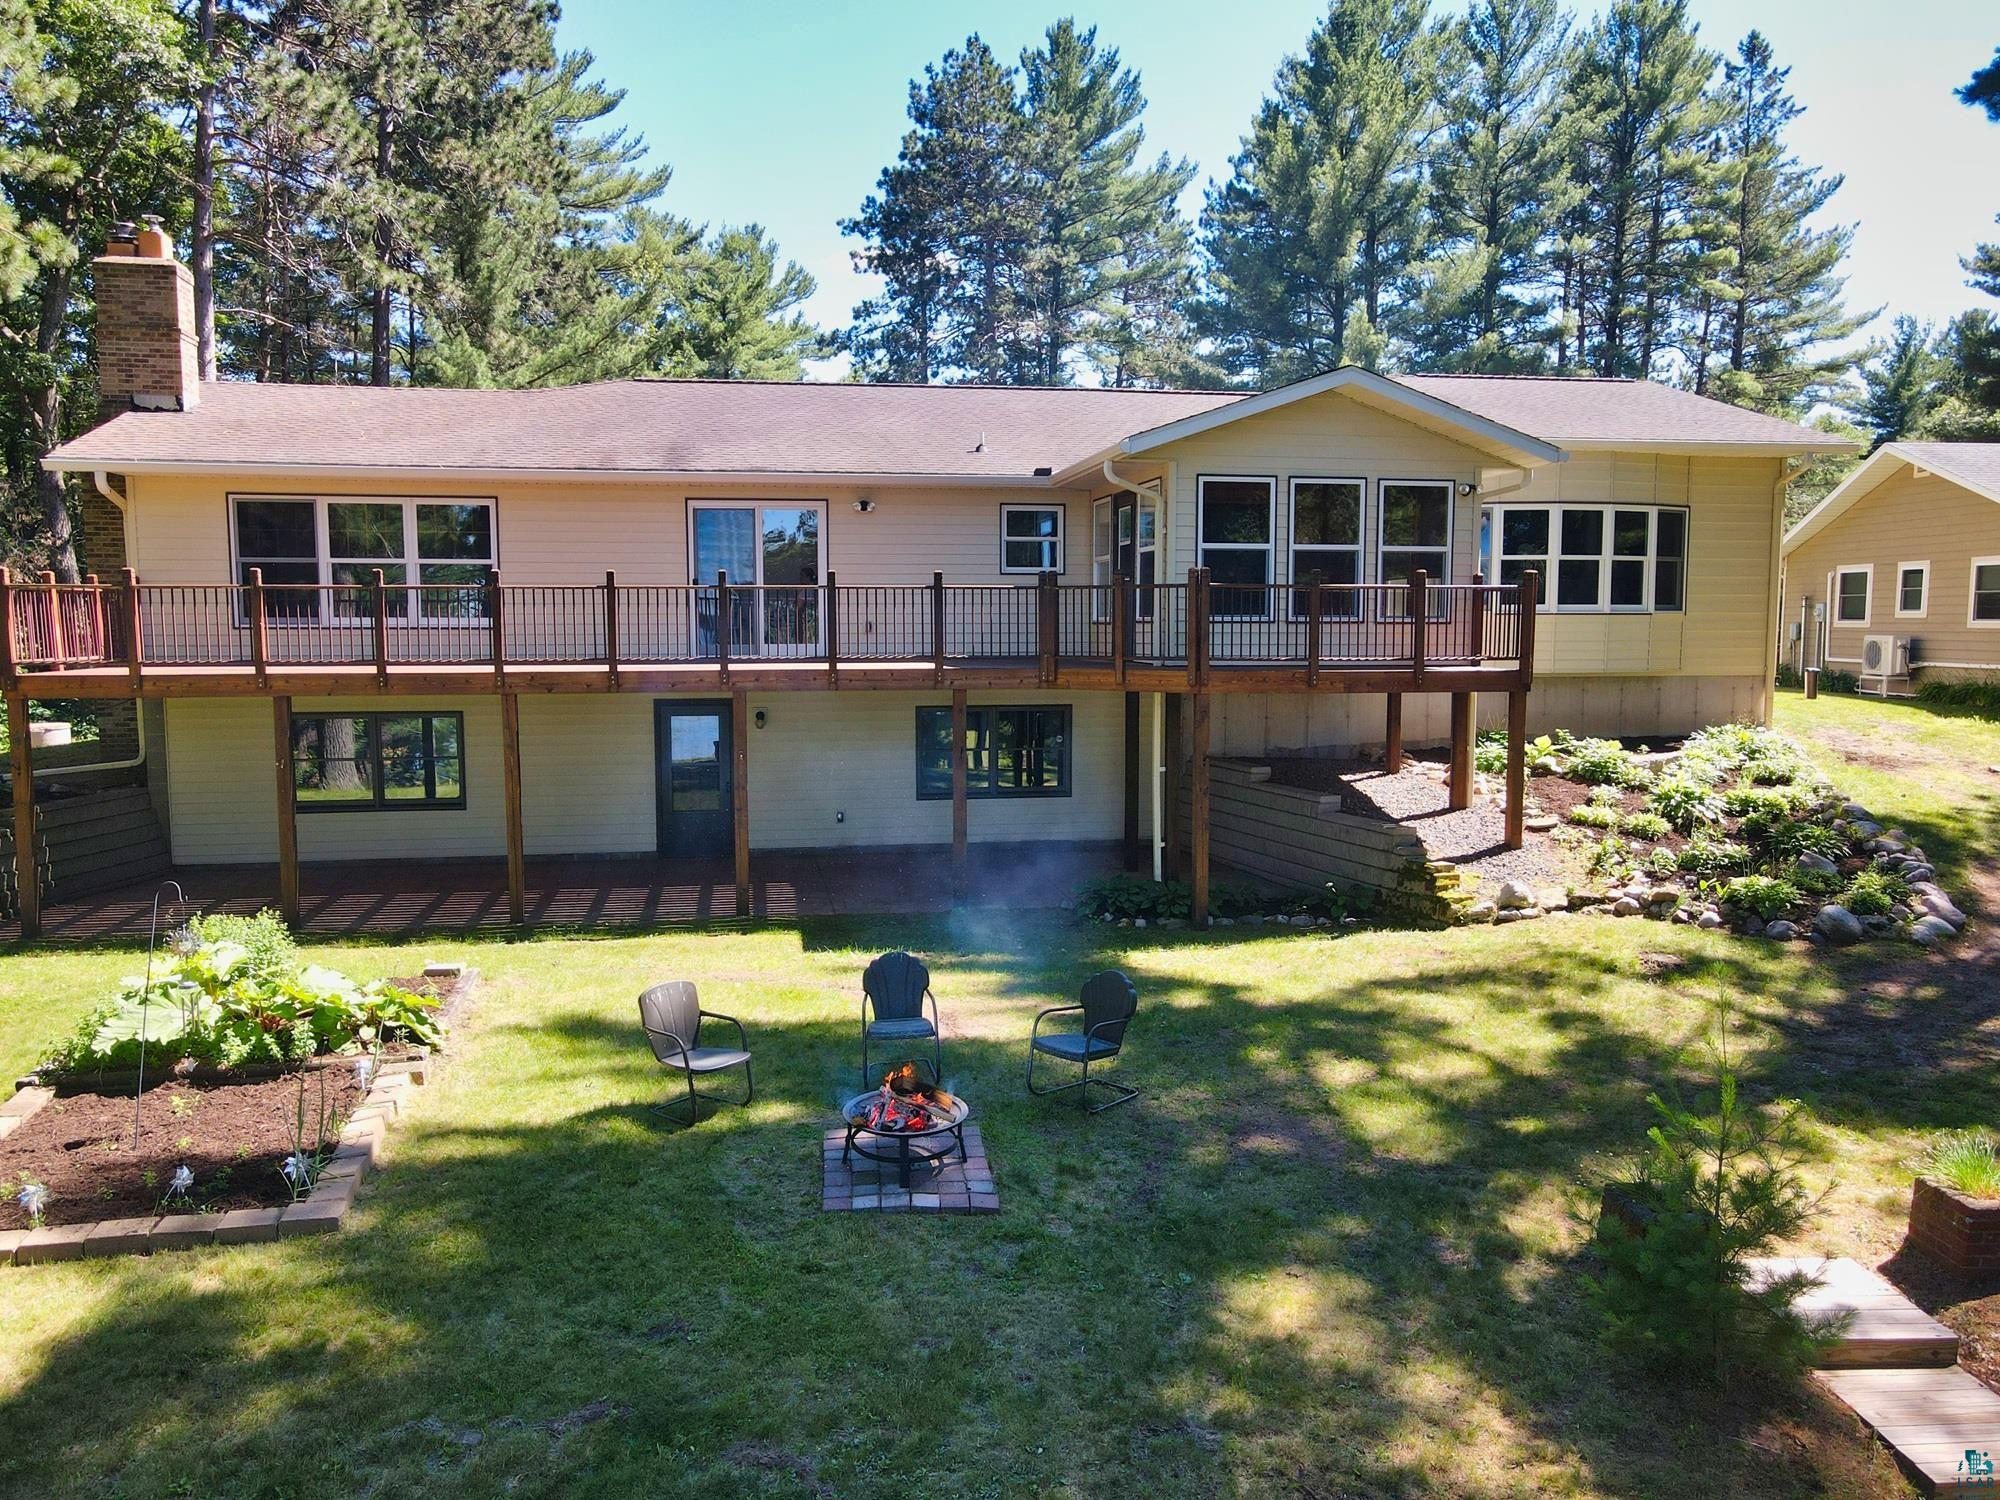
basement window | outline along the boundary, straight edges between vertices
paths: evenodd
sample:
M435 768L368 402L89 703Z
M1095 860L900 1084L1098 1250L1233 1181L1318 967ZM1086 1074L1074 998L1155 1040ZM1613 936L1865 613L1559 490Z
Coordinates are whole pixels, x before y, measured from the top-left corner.
M1064 796L1070 795L1071 709L1066 705L1022 707L968 707L966 722L967 797L971 799ZM917 798L922 801L951 798L951 710L947 707L921 707L916 710Z
M463 714L454 713L361 713L294 716L291 726L291 752L295 801L299 813L465 807Z

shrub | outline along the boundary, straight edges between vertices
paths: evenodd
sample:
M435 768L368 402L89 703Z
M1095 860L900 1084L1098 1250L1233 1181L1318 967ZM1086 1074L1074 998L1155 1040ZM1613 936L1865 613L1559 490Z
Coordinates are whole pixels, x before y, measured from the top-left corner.
M1829 668L1821 670L1819 680L1821 690L1829 693L1849 695L1858 694L1860 682L1858 674L1846 670Z
M1912 894L1908 884L1900 875L1876 870L1866 870L1855 875L1842 894L1841 904L1858 916L1887 915L1895 906L1907 903Z
M1941 1131L1930 1139L1916 1166L1921 1174L1957 1192L1979 1199L2000 1199L2000 1143L1991 1132L1980 1129Z
M1626 841L1613 834L1606 834L1590 845L1587 860L1587 868L1590 874L1622 873L1630 867L1630 848Z
M1781 690L1795 690L1802 687L1802 675L1797 669L1788 664L1782 664L1777 667L1774 679L1774 686Z
M2000 717L2000 678L1984 677L1953 680L1925 680L1916 690L1917 699L1928 706L1967 709L1983 717Z
M1797 867L1789 870L1784 878L1796 887L1803 895L1822 898L1830 897L1841 891L1845 883L1843 877L1836 872L1830 873L1803 867Z
M1597 785L1592 788L1587 797L1588 801L1595 805L1617 808L1623 808L1623 794L1618 787L1607 785Z
M1191 911L1192 888L1184 881L1155 881L1135 874L1118 874L1088 882L1082 887L1077 904L1078 914L1087 918L1138 919L1157 920L1188 917Z
M1542 735L1527 743L1524 748L1525 769L1529 776L1561 774L1564 768L1564 761L1557 743L1551 736Z
M1694 780L1679 775L1658 781L1648 796L1648 810L1662 817L1675 829L1684 835L1691 834L1697 827L1720 822L1724 815L1722 805L1707 787Z
M1795 799L1786 791L1762 787L1740 787L1724 792L1722 800L1726 815L1740 818L1762 814L1783 817L1791 811Z
M1499 775L1505 772L1507 743L1504 731L1488 730L1479 732L1475 739L1474 750L1474 770L1482 774Z
M1641 769L1635 757L1614 741L1601 739L1585 739L1577 742L1567 755L1567 773L1572 779L1590 785L1619 787L1631 785Z
M198 941L211 944L234 943L245 950L245 971L259 978L276 979L297 973L300 966L299 951L280 914L267 908L250 917L227 914L198 916L188 923L188 929Z
M1655 846L1647 855L1646 866L1657 875L1666 876L1676 873L1679 867L1677 857L1674 851L1665 847Z
M1846 837L1828 823L1786 811L1759 811L1744 818L1739 826L1739 835L1765 858L1789 861L1801 853L1812 853L1836 861L1849 856L1850 846Z
M1676 865L1680 871L1701 876L1714 876L1748 869L1752 857L1750 851L1742 844L1698 835L1680 851Z
M1765 921L1772 920L1798 905L1801 899L1799 889L1789 880L1759 875L1744 875L1730 879L1722 889L1722 901L1726 904L1749 910Z
M1624 816L1618 824L1620 831L1632 837L1652 841L1657 841L1667 836L1670 831L1670 826L1665 819L1653 812L1636 812Z
M1803 1272L1754 1283L1751 1259L1798 1234L1820 1211L1798 1169L1810 1156L1804 1107L1792 1100L1757 1109L1744 1101L1727 1044L1728 1015L1720 1014L1707 1049L1713 1091L1702 1107L1689 1107L1674 1088L1648 1097L1655 1118L1630 1188L1647 1220L1636 1233L1601 1222L1598 1243L1603 1269L1590 1286L1610 1342L1656 1365L1704 1373L1719 1384L1740 1370L1799 1370L1815 1355L1822 1336L1793 1305L1812 1278Z
M1567 815L1569 822L1582 826L1608 831L1618 826L1621 820L1616 809L1594 802L1589 802L1572 806Z

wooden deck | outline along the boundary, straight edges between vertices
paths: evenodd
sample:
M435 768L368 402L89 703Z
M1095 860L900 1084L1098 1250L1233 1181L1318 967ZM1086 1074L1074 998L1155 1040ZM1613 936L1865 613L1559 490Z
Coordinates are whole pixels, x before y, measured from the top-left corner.
M1884 1277L1848 1258L1782 1257L1755 1262L1757 1278L1769 1278L1801 1271L1814 1277L1817 1285L1797 1299L1794 1306L1816 1320L1846 1320L1839 1339L1821 1357L1823 1368L1949 1367L1957 1360L1958 1338L1953 1331L1921 1310Z

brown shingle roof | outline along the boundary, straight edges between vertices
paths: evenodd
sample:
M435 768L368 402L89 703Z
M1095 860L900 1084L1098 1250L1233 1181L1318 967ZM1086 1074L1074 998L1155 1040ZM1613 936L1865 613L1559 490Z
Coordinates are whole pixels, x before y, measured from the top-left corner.
M54 451L52 466L75 469L186 465L261 471L355 468L423 471L841 475L1032 483L1038 468L1059 473L1109 451L1123 439L1244 399L1234 392L638 380L523 391L265 385L230 381L204 386L200 404L188 412L126 412ZM1764 445L1796 451L1839 444L1780 420L1642 381L1448 376L1394 377L1414 389L1555 445Z

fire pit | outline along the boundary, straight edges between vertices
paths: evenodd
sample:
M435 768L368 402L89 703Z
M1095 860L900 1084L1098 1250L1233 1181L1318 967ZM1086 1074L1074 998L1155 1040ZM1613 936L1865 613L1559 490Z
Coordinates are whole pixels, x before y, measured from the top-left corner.
M932 1082L925 1082L915 1063L906 1061L886 1075L878 1089L854 1095L841 1107L846 1126L842 1157L844 1164L857 1154L870 1161L896 1167L899 1187L909 1190L914 1163L932 1167L956 1152L962 1161L966 1159L963 1131L971 1112L969 1103Z

